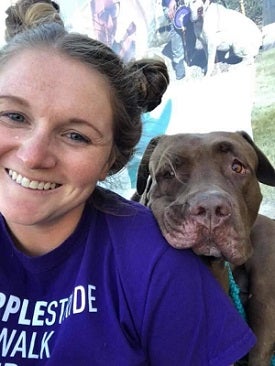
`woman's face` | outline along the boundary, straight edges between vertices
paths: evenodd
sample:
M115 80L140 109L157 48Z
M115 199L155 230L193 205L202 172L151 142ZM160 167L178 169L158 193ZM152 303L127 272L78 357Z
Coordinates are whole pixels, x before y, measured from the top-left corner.
M21 53L12 59L0 69L0 210L13 231L20 225L46 225L53 222L73 225L78 221L86 201L93 191L98 180L105 178L112 163L111 154L113 141L112 122L113 116L111 104L110 89L107 82L102 75L79 62L58 54L53 51L29 50Z

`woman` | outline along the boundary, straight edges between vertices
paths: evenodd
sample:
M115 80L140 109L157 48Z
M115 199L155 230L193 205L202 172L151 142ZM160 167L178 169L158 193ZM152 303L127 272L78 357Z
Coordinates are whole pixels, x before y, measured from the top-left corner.
M48 3L22 0L8 10L7 31L8 44L0 51L0 225L1 245L0 268L0 339L1 365L44 365L51 366L110 365L125 366L144 365L227 366L243 356L254 344L254 336L199 259L190 250L176 251L165 242L150 211L137 203L129 202L111 192L96 187L97 182L118 171L128 162L141 135L140 113L153 109L159 103L168 83L168 77L165 65L160 62L144 60L127 66L106 46L85 36L66 33L58 14L58 8Z

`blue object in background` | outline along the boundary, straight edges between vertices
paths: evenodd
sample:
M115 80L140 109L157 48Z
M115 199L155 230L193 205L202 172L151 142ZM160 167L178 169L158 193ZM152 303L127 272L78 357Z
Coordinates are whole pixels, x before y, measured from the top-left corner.
M189 8L185 6L180 6L176 11L174 17L174 24L175 28L180 29L181 29L185 28L190 20L190 18L191 12Z
M159 117L160 118L153 118L150 113L144 113L142 117L143 125L143 130L141 138L136 148L135 154L131 160L128 165L128 173L130 177L131 183L131 188L136 188L136 183L138 167L144 152L148 144L153 137L160 135L165 134L168 124L169 124L172 112L172 102L170 98L166 103Z

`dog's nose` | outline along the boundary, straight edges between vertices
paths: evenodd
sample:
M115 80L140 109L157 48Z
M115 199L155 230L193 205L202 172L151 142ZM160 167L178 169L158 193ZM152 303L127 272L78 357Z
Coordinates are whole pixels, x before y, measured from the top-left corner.
M200 17L203 13L203 7L202 6L197 9L197 13Z
M221 225L230 217L232 212L232 208L230 203L227 197L222 194L215 192L209 192L197 194L188 200L189 214L199 223L203 225L212 229Z

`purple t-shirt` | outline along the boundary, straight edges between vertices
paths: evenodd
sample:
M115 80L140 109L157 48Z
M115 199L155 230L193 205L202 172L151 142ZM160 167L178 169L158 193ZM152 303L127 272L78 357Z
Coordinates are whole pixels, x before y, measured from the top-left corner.
M177 250L170 247L163 238L150 211L137 203L130 203L115 195L106 199L111 205L106 210L112 211L111 200L119 201L120 208L114 213L103 213L91 204L87 205L76 230L63 244L48 254L38 257L26 256L14 247L4 221L1 216L0 283L0 366L32 366L36 365L65 366L166 366L170 365L197 366L227 366L246 354L255 342L254 336L202 262L189 250Z

